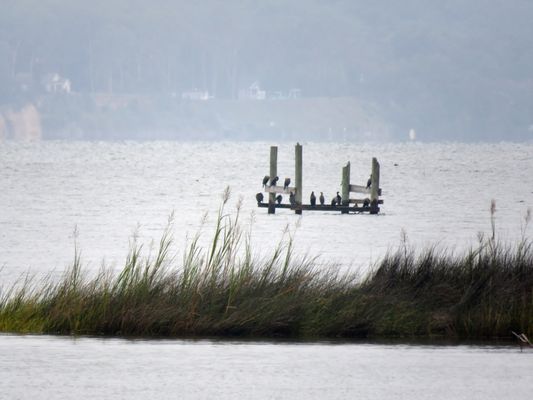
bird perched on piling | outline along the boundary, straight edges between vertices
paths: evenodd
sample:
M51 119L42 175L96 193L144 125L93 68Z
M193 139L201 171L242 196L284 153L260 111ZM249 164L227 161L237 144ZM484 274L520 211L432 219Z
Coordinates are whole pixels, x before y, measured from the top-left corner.
M342 199L338 191L336 194L336 201L337 205L341 205Z
M289 201L292 206L296 205L296 203L295 196L293 192L290 192Z
M310 197L310 203L313 208L316 204L316 197L314 193L314 191L312 191Z
M325 203L325 198L322 191L321 193L320 191L320 195L319 200L321 205L324 205Z
M285 178L284 183L284 190L287 190L290 184L291 180L290 178Z
M280 194L275 197L277 198L275 198L278 205L281 204L282 200L283 199L281 194Z
M265 187L267 186L265 185L267 185L270 178L270 177L265 175L262 182L262 186Z
M279 178L277 175L276 177L272 178L270 184L271 187L276 186L277 182L278 182Z
M366 187L368 190L371 186L372 182L372 175L370 175L369 179L367 181Z
M258 203L262 203L264 199L264 197L263 193L260 192L256 194L256 199Z

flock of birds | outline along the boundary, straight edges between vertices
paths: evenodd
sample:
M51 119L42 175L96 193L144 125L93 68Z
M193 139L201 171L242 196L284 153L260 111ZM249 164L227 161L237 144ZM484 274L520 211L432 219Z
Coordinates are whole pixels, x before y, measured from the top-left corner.
M262 185L265 189L267 186L274 187L276 186L279 180L278 176L271 178L265 175L262 181ZM336 196L333 197L330 204L333 206L342 205L342 198L338 192L336 192ZM310 206L316 206L317 198L313 190L310 196ZM296 203L296 199L295 194L291 191L289 195L289 203L294 206ZM260 192L256 194L256 199L258 203L262 203L264 200L264 194ZM291 178L285 178L283 187L285 191L288 189L291 182ZM322 191L318 199L321 205L325 205L325 197ZM281 204L283 200L282 194L278 194L275 199L277 204ZM372 176L371 175L367 182L366 189L370 188L372 181ZM369 206L369 201L365 200L362 206Z

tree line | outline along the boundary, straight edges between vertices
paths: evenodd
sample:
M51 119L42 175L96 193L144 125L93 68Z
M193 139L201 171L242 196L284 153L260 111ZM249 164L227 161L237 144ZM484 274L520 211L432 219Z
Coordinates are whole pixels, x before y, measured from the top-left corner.
M347 0L237 1L204 0L199 2L162 0L152 2L119 0L106 1L4 0L0 19L0 104L8 105L31 98L43 90L41 79L48 73L58 73L72 82L72 90L81 93L146 94L177 94L195 88L206 90L219 99L236 99L239 91L258 80L265 89L284 91L297 87L307 97L354 97L375 104L387 120L403 131L413 127L435 136L447 134L468 135L483 134L496 137L503 131L516 136L526 135L533 120L533 82L531 78L533 25L528 22L533 13L533 6L527 0L515 0L511 2L476 0L464 4L457 0L432 5L421 0L368 2ZM27 90L21 90L22 82L26 82Z

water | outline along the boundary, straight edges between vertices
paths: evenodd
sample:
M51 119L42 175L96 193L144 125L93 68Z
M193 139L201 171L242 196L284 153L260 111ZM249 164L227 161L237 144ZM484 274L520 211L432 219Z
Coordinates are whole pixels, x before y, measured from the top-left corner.
M311 190L324 192L328 200L339 190L342 166L349 160L352 166L352 183L364 184L369 175L372 157L376 156L381 164L381 184L385 203L380 215L342 215L332 212L307 212L300 218L288 210L280 210L273 216L256 207L255 193L261 190L261 178L268 172L269 144L248 142L232 143L125 142L45 142L33 144L7 142L0 145L0 276L4 282L11 282L29 269L38 275L63 270L73 259L75 230L84 263L91 270L97 270L102 263L120 266L126 257L129 242L134 234L149 247L151 241L159 238L171 212L175 212L175 251L179 254L188 239L200 229L204 232L203 243L207 243L225 186L230 186L233 195L227 210L234 215L236 202L242 197L242 219L246 228L252 218L252 239L256 253L265 254L277 244L287 226L295 237L297 252L318 256L321 264L337 263L340 267L365 270L388 250L398 246L404 233L410 243L418 248L436 244L459 251L476 243L478 231L490 235L490 201L495 198L497 205L496 224L499 237L510 242L519 240L526 208L533 206L533 144L419 144L415 143L380 145L304 143L304 197L306 201ZM280 178L294 175L294 144L280 144L278 157ZM209 211L207 222L202 225L203 215ZM525 233L530 236L533 231L531 224Z
M339 399L358 398L378 400L456 399L482 400L530 398L533 387L531 376L532 352L522 352L516 347L480 346L449 346L307 343L234 342L174 340L132 341L116 339L68 338L29 336L0 336L0 366L1 398L10 399L143 399L151 398L164 399Z
M175 216L175 252L179 255L188 239L201 229L206 244L224 187L230 186L233 194L228 211L234 215L234 204L242 197L241 215L245 227L251 226L253 249L260 254L267 254L279 241L287 227L296 240L297 252L318 256L321 264L337 263L339 268L365 271L389 249L399 246L402 235L417 249L432 244L460 251L476 243L478 231L490 235L490 200L497 200L496 225L499 238L512 243L533 233L531 225L526 227L523 220L526 210L533 205L533 144L408 144L380 145L304 143L304 193L324 191L328 199L339 189L342 164L352 161L352 183L365 184L373 155L380 160L384 204L379 215L342 215L331 212L304 213L302 218L282 209L274 216L256 208L255 193L261 190L261 179L268 171L269 143L181 143L169 142L121 143L45 142L36 144L0 143L0 283L8 286L28 270L39 276L59 273L72 261L75 239L81 249L83 262L89 271L96 271L101 264L121 266L134 233L147 247L160 236L172 211ZM516 347L478 346L430 346L412 345L188 341L180 340L157 341L0 335L0 399L47 399L87 398L114 399L176 398L185 399L324 399L366 398L377 399L478 399L529 398L533 389L531 377L531 352L520 353ZM293 144L281 144L278 170L281 178L294 175Z

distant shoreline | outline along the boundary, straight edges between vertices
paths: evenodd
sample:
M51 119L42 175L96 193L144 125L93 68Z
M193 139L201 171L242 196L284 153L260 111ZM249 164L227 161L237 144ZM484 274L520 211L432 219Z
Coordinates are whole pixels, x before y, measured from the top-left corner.
M21 105L0 109L0 139L26 139L137 140L157 139L246 140L300 140L303 133L307 140L387 140L392 138L391 128L372 104L361 102L354 97L247 100L212 99L206 100L194 100L177 98L170 95L138 95L82 94L65 94L43 95Z

